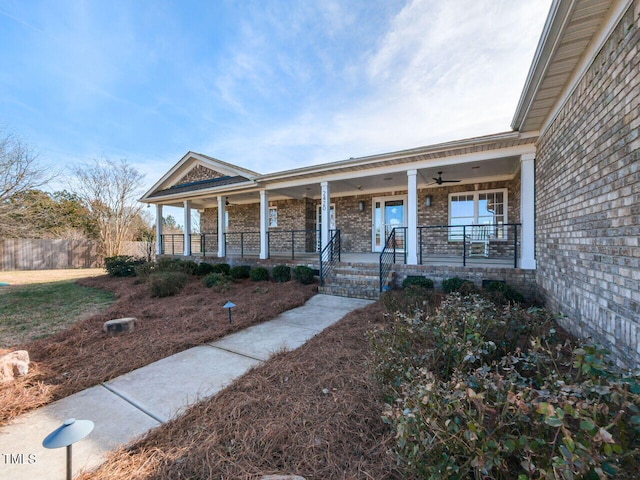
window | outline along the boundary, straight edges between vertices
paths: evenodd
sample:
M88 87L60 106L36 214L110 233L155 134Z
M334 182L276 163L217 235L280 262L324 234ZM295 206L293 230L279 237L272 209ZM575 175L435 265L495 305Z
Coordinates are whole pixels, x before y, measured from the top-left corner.
M462 241L463 225L488 225L490 239L506 239L506 232L501 226L507 223L507 189L458 193L449 195L449 225L460 227L450 229L449 236L449 241ZM467 234L470 229L466 229Z
M268 225L270 228L273 227L277 227L278 225L278 220L277 207L269 207L268 216Z

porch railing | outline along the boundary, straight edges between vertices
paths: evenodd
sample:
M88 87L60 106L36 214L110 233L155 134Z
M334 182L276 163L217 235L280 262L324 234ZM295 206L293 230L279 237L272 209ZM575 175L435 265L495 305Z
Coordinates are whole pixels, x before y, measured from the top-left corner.
M407 227L394 227L385 241L383 249L380 255L379 266L379 276L380 280L379 287L379 291L382 292L393 265L401 258L403 263L406 263L406 241Z
M341 259L341 247L340 230L334 230L327 245L320 251L319 258L319 274L320 286L323 286L324 280L335 266Z
M161 237L162 254L173 255L184 255L184 234L163 234Z
M521 224L517 223L505 224L446 225L434 226L418 226L418 261L421 266L430 260L437 261L449 261L458 257L464 267L468 264L469 259L476 257L497 261L512 261L515 269L518 265L519 231Z
M274 254L290 254L291 260L295 259L296 253L315 253L319 251L320 245L320 230L274 230L267 232L268 242L268 251L269 255Z
M225 232L224 236L226 256L239 256L244 259L245 255L255 256L259 255L260 249L260 231L250 231L248 232Z

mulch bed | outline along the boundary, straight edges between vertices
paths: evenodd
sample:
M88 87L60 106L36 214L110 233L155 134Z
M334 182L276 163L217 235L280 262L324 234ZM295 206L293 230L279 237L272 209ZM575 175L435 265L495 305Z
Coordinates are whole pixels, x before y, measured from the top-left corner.
M244 281L232 284L230 290L222 292L206 288L199 278L192 278L184 289L176 296L164 298L151 298L148 285L139 283L133 278L120 279L103 276L78 281L85 286L110 290L116 294L117 301L106 310L52 336L15 347L28 351L32 362L29 374L11 383L0 386L0 425L25 412L118 376L194 346L213 341L230 333L273 318L282 312L301 305L316 293L317 285L303 285L293 282L281 283ZM104 321L122 317L135 317L139 320L133 332L112 336L101 332ZM228 313L222 307L229 299L237 305L233 310L233 324L228 324Z
M263 365L250 371L217 395L194 406L182 416L155 429L137 443L117 451L96 471L81 476L81 480L96 479L254 479L266 474L296 474L308 479L380 479L401 478L390 450L392 435L381 421L382 407L378 387L370 372L371 356L367 332L384 321L382 307L378 303L352 313L295 351L279 354Z

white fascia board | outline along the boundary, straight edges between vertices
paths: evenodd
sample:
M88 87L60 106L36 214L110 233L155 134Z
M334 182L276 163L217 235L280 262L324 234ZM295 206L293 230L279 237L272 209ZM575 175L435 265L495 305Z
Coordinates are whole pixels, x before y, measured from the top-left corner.
M551 6L528 74L521 94L511 126L516 131L520 130L536 96L538 90L556 50L558 46L560 37L560 32L563 31L570 14L574 7L575 0L554 0Z
M295 187L312 184L317 184L323 181L330 181L352 180L358 178L404 172L411 169L420 169L441 167L481 161L493 160L506 157L517 156L528 153L535 153L535 145L531 144L527 144L518 146L508 147L503 149L469 153L453 157L449 157L410 162L398 165L392 165L367 169L360 171L352 171L333 174L324 173L314 177L309 177L287 180L277 180L259 183L267 190L274 190Z
M222 195L226 195L232 193L236 193L240 191L243 193L251 193L255 191L259 191L259 189L254 182L244 182L236 184L229 185L228 188L208 189L204 189L188 192L180 192L173 194L165 195L148 199L139 199L140 202L152 204L162 204L167 203L164 201L172 201L187 199L194 199L214 197Z
M276 172L259 176L255 180L259 182L270 182L295 177L301 175L316 174L320 177L324 173L337 168L346 168L383 163L394 160L441 152L471 146L523 138L519 132L504 132L481 137L477 137L410 149L371 156L355 158L294 169L280 172Z
M542 125L540 131L543 135L555 119L568 100L573 94L578 85L593 63L596 57L627 11L633 3L633 0L618 0L597 36L590 43L573 72L562 93L559 97Z

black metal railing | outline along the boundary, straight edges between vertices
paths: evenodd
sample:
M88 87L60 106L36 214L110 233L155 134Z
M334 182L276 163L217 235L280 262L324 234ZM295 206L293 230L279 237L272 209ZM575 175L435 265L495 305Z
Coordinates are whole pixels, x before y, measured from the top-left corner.
M327 245L320 251L319 258L319 272L320 286L323 285L324 280L335 266L341 259L341 247L340 230L334 230Z
M380 255L379 266L379 277L380 281L379 286L379 291L382 292L392 268L392 265L397 263L401 258L403 263L406 263L407 254L406 247L407 227L394 227L391 231L385 241L383 249Z
M290 255L292 260L295 259L296 253L314 253L319 251L319 230L274 230L267 232L268 240L268 255L275 254L283 255L284 254Z
M243 259L246 255L251 256L258 256L260 252L260 232L225 232L224 236L226 256L239 256Z
M163 234L161 237L161 253L169 255L184 255L184 234Z
M418 226L418 261L420 266L429 261L444 260L449 261L454 258L459 258L463 266L467 265L468 259L473 257L486 258L493 260L512 260L514 268L517 268L519 243L518 229L522 225L518 223L510 224L445 225L433 226Z
M199 249L198 251L204 256L213 256L217 255L218 251L218 232L208 232L199 234L200 236Z

